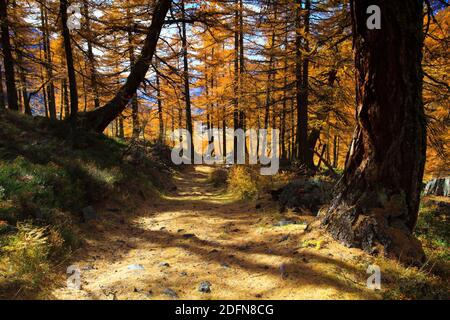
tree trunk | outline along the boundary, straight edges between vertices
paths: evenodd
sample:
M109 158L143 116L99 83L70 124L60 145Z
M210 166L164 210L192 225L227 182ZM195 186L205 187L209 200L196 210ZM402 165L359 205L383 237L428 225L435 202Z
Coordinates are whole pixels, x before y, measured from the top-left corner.
M60 0L60 13L62 24L62 31L65 53L67 72L69 82L70 94L70 119L76 119L78 111L78 96L76 79L72 49L70 33L67 25L68 15L67 17L68 1L66 0Z
M67 84L67 80L64 78L62 81L63 102L64 110L64 119L68 119L70 117L70 113L69 98ZM62 119L63 119L62 115L61 118Z
M239 117L239 10L238 6L239 4L239 0L235 0L234 25L234 70L233 91L235 94L233 98L233 125L235 133L239 128L240 124ZM238 137L235 135L233 139L233 160L235 164L237 163L238 147Z
M137 60L133 69L130 73L125 84L119 90L115 96L107 104L100 108L83 114L79 114L78 121L79 126L99 132L103 132L110 122L120 115L134 95L139 86L144 80L152 59L166 15L171 5L171 0L159 0L155 6L151 25L149 28L140 57Z
M244 23L243 19L244 15L244 9L243 0L239 0L239 104L238 102L239 108L239 128L245 130L245 121L246 117L243 104L243 95L244 81L245 63L244 32ZM243 138L246 139L246 137Z
M183 71L184 81L185 108L186 114L186 122L187 130L190 134L191 160L193 165L195 156L194 151L195 150L194 145L194 136L192 120L191 105L190 89L189 76L188 53L187 40L187 33L185 11L185 5L184 0L181 1L182 25L182 37L183 59L183 65L184 73Z
M5 104L3 85L3 78L2 69L0 65L0 109L5 109L6 105Z
M304 158L305 151L307 143L307 129L305 119L306 119L304 111L305 111L302 105L302 86L303 82L302 71L302 56L301 52L302 40L302 36L301 29L302 25L301 14L301 10L302 0L296 0L297 9L296 10L296 19L295 23L296 35L295 49L296 54L295 65L295 70L296 98L297 120L296 145L296 158L303 162Z
M355 61L357 72L357 126L347 160L345 173L337 188L337 195L323 218L323 223L328 231L337 239L350 246L356 246L374 254L383 254L389 257L395 257L406 263L416 263L424 261L424 253L419 242L412 235L417 219L426 153L426 132L422 93L422 69L421 65L423 41L423 2L419 0L394 1L388 0L351 0L355 54ZM366 27L367 7L374 4L379 5L382 13L382 28L378 30L370 30Z
M161 92L160 79L158 67L159 67L159 62L157 58L155 64L156 71L155 69L156 76L156 80L157 100L158 111L159 131L159 141L160 143L164 143L164 125L163 118L162 99Z
M7 93L8 108L15 111L19 111L18 99L16 85L15 80L14 63L10 41L7 10L7 0L0 0L0 9L1 31L1 40L3 55Z
M132 138L135 139L139 138L140 131L139 116L139 104L137 94L137 87L131 102L132 110ZM135 58L133 40L133 35L131 30L132 22L131 14L130 9L130 1L128 0L126 2L127 7L126 12L127 17L127 21L130 27L127 32L128 40L128 48L129 54L130 70L134 69L135 62Z
M305 0L304 27L304 44L303 48L306 53L303 58L303 69L302 67L303 74L301 95L302 105L301 119L302 121L302 133L302 138L306 130L306 136L308 133L309 121L308 117L309 99L309 39L308 39L310 31L310 20L311 0ZM315 144L309 143L309 142L314 141L314 137L308 137L308 144L305 147L303 144L303 140L301 140L301 154L301 158L304 164L310 169L314 169L314 152ZM310 133L314 135L314 132Z
M44 0L43 1L40 7L42 39L44 53L44 57L46 74L48 81L47 90L46 88L48 108L49 114L51 119L56 119L56 110L55 89L53 79L52 60L50 43L49 32L48 18L47 14L46 1Z
M87 54L89 62L90 70L90 77L93 95L94 95L94 108L96 109L100 107L100 101L99 96L97 79L97 75L95 67L96 63L95 58L93 51L92 41L91 37L92 35L91 24L91 20L89 14L88 0L83 0L83 6L85 19L87 46Z
M19 76L20 80L21 90L24 108L24 113L28 115L32 115L30 104L29 94L27 88L27 82L25 72L25 70L20 66ZM21 59L17 62L22 63Z

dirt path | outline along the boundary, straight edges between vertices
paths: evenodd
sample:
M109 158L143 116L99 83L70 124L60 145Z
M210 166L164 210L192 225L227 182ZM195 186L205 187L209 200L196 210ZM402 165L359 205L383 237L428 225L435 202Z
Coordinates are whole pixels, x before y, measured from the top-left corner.
M81 268L82 290L72 290L62 287L53 291L52 296L59 299L169 299L175 298L188 299L357 299L378 298L375 294L365 288L366 276L362 267L357 267L363 257L357 250L351 250L334 243L322 235L311 217L293 216L281 216L271 202L263 199L255 207L255 202L236 202L222 189L214 187L207 182L211 168L197 167L176 177L178 191L156 202L147 201L131 214L120 212L101 212L102 219L86 227L86 235L93 235L76 255L73 263ZM312 224L305 232L305 225L273 226L283 218ZM197 289L203 280L211 283L211 293L202 293Z

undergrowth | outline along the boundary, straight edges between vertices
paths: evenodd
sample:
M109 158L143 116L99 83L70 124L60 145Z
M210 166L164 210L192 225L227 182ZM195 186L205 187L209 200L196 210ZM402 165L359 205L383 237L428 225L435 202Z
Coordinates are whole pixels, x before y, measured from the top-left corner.
M437 202L427 199L423 199L419 213L419 217L415 233L421 242L427 256L427 261L421 268L413 267L406 267L392 260L380 259L376 262L381 266L383 281L387 286L383 295L385 299L439 299L446 300L450 299L450 225L448 219L450 215L450 200L445 200L448 202L439 202L445 206L440 207Z
M153 187L164 188L163 176L164 166L144 156L137 163L133 153L129 153L128 146L125 142L108 138L103 135L81 131L73 133L65 123L51 121L46 119L29 117L6 111L0 111L0 198L0 298L11 298L12 293L27 296L40 291L42 286L49 282L49 270L70 255L82 242L73 226L81 220L81 209L90 205L94 205L114 196L120 197L120 190L126 189L128 193L136 192Z

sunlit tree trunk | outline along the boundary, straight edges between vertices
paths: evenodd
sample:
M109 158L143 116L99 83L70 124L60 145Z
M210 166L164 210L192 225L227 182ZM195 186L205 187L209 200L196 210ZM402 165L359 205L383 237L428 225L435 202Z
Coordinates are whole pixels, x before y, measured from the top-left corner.
M424 255L419 241L413 237L413 231L417 220L426 153L426 126L422 96L422 50L424 38L423 31L423 0L392 1L388 0L352 0L351 5L353 21L357 90L357 124L345 169L345 173L337 189L337 195L328 211L324 215L323 222L329 232L337 239L348 245L362 248L371 253L378 253L397 258L406 263L416 263L424 260ZM369 30L366 25L368 5L379 4L382 14L382 25L380 30Z
M182 25L182 39L183 61L183 66L184 90L185 102L186 122L187 130L190 134L191 156L191 160L193 164L195 156L194 151L194 136L192 118L191 107L190 86L188 56L187 31L186 22L185 5L184 0L181 1Z

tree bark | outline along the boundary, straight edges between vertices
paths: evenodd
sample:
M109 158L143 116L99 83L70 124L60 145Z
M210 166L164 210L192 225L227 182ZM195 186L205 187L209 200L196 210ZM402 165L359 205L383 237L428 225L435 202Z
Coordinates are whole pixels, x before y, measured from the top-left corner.
M16 85L15 80L14 63L10 41L9 28L8 22L7 7L7 0L0 0L0 9L1 31L1 39L5 72L5 78L6 82L7 94L8 108L15 111L19 111L18 99Z
M95 110L85 113L79 114L78 120L78 126L99 132L103 132L110 122L120 115L134 95L139 86L144 80L152 59L166 15L171 5L171 0L159 0L155 6L151 25L149 28L140 57L137 60L133 69L130 73L125 84L119 90L115 96L104 106Z
M352 0L351 4L355 53L355 61L357 72L357 125L347 161L344 175L337 188L337 194L330 207L324 214L323 223L328 231L337 239L350 246L356 246L374 254L383 254L389 257L394 257L405 263L423 263L424 253L419 242L412 235L417 219L426 153L426 128L422 95L422 50L424 37L423 32L423 0L392 1L388 0ZM367 7L374 4L380 6L382 14L382 26L380 30L370 30L366 27Z

